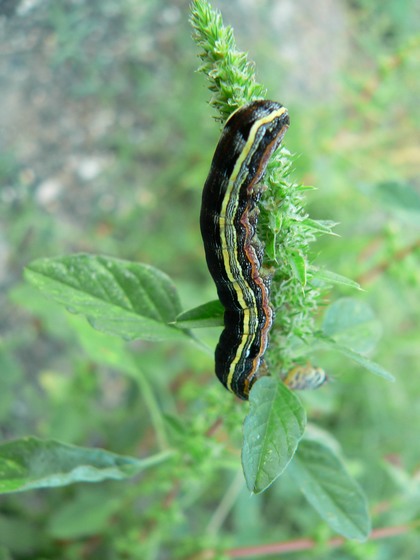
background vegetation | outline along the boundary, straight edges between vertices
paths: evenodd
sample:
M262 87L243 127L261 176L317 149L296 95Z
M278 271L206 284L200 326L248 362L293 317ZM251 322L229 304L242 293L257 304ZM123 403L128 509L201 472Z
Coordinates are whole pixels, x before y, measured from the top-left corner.
M3 441L30 434L141 457L153 453L156 444L143 380L159 406L160 420L172 440L185 447L185 462L145 473L132 482L111 482L10 495L0 502L0 557L25 559L122 558L188 558L199 550L216 547L225 550L315 536L318 543L311 551L289 554L290 558L416 558L418 553L419 485L420 426L419 343L420 152L418 141L420 119L418 97L420 61L419 8L416 2L337 1L214 2L234 29L238 45L256 61L258 79L269 87L269 96L287 105L292 119L285 145L300 156L295 163L295 179L319 188L307 196L311 217L337 221L340 238L325 237L316 243L316 263L360 282L365 292L333 291L331 300L351 296L370 306L383 331L373 356L398 378L392 385L327 352L317 358L333 380L319 392L303 396L310 418L340 441L349 468L368 495L375 528L397 527L376 540L331 551L327 543L329 531L286 478L278 480L266 494L250 498L243 484L239 455L244 404L234 402L214 378L212 357L187 344L129 343L126 348L142 372L142 381L103 358L114 339L97 334L79 317L64 312L21 281L23 267L35 258L84 251L149 263L167 272L175 281L186 309L216 297L206 268L198 225L201 190L220 129L211 117L204 79L195 72L198 63L188 21L188 2L89 0L2 3L0 77L2 84L0 178L0 273L2 314L0 348L0 420ZM225 422L215 433L207 433L221 414ZM199 333L212 346L218 332Z

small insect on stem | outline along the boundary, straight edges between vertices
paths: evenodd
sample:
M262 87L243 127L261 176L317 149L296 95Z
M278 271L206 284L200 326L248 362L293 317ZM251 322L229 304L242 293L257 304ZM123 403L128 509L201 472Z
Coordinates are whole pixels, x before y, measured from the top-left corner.
M270 286L270 277L261 271L264 247L256 234L259 211L258 204L263 188L260 183L271 155L280 144L289 124L288 110L275 101L257 100L242 107L232 114L226 123L217 146L203 191L200 224L208 268L216 285L219 298L225 309L224 318L224 328L215 351L215 364L216 374L225 387L242 399L248 399L250 388L257 378L268 373L263 358L268 344L268 335L274 318L269 298Z
M326 382L328 378L325 372L322 368L313 366L310 362L301 365L297 365L290 369L283 380L286 386L293 390L313 390L318 388Z

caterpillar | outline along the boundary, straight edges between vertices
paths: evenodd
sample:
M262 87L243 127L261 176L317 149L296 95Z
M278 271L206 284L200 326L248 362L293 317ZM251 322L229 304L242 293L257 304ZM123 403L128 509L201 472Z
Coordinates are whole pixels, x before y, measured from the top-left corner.
M216 286L219 298L224 308L224 327L215 351L215 374L226 388L242 399L247 400L250 389L258 377L268 374L263 357L268 344L268 338L273 319L273 312L269 301L270 277L261 270L264 248L256 233L259 210L257 205L264 187L260 182L265 172L269 158L280 143L289 126L288 110L276 101L256 100L238 109L227 120L215 151L208 176L204 185L200 218L200 226L208 268Z

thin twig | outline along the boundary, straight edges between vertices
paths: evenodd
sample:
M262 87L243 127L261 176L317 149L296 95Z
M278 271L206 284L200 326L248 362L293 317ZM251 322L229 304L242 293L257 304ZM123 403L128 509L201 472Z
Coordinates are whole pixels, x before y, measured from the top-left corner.
M225 552L226 556L230 558L248 558L256 556L266 556L283 554L300 551L314 549L319 544L315 539L308 538L294 540L252 547L235 548ZM369 537L369 541L377 540L394 537L409 532L420 525L420 521L411 524L373 529ZM326 548L336 548L341 546L348 541L342 537L333 537L325 544Z
M376 277L382 274L391 267L394 263L402 260L409 255L415 251L420 248L420 238L414 242L406 247L404 247L395 252L391 257L379 263L373 267L369 270L363 273L357 278L357 282L361 285L366 285L366 283L372 282Z

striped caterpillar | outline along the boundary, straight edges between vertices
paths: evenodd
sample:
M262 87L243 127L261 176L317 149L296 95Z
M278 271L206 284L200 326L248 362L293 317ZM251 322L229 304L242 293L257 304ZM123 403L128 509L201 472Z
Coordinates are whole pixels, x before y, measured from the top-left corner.
M224 327L215 351L215 367L217 376L226 388L242 399L248 399L250 388L257 378L267 373L263 357L267 347L273 314L269 299L270 278L260 272L264 250L263 244L257 239L256 232L259 211L257 204L264 188L260 183L271 155L279 145L290 123L287 109L277 102L265 100L257 100L242 107L233 113L227 121L216 149L203 191L200 224L208 268L216 285L219 298L224 308Z

